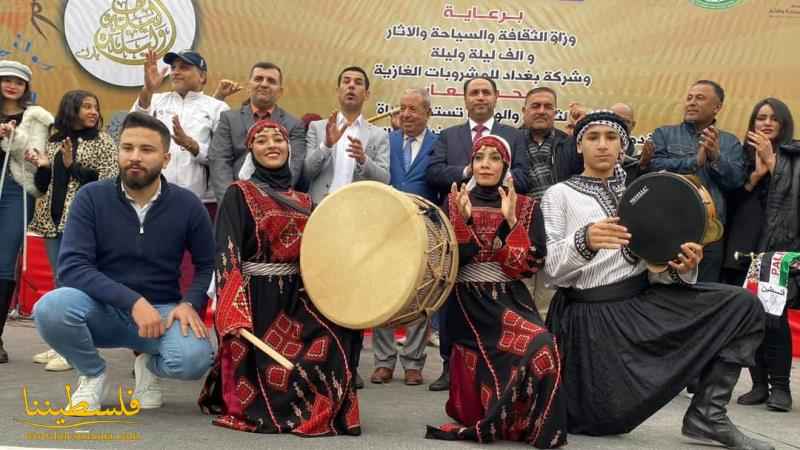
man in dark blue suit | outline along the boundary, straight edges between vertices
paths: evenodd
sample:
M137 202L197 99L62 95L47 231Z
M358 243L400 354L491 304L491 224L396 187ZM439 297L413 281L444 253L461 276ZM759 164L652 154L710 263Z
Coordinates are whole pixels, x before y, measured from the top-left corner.
M431 113L430 94L424 89L408 89L400 99L399 128L389 134L390 160L390 184L396 189L421 196L436 204L440 201L440 194L428 186L425 179L426 171L436 136L427 126ZM399 357L405 372L404 380L406 385L418 385L423 383L422 372L426 358L425 351L429 329L429 321L425 321L406 327L406 341ZM375 365L375 370L371 378L371 383L388 383L392 378L398 354L395 344L393 328L374 328L373 333L373 342Z
M464 86L464 100L468 115L468 123L454 126L443 130L433 148L426 174L426 181L441 197L441 203L445 208L447 195L453 183L459 184L469 179L470 175L467 170L469 166L473 140L487 134L500 135L510 144L512 158L511 171L516 191L523 194L529 192L528 166L529 168L526 140L525 135L516 128L498 123L494 118L494 111L497 100L497 89L494 80L487 77L478 77L465 81ZM439 313L440 354L444 362L443 373L436 381L429 386L430 391L449 390L449 370L448 361L450 350L450 341L447 330L447 307L452 302L448 301Z

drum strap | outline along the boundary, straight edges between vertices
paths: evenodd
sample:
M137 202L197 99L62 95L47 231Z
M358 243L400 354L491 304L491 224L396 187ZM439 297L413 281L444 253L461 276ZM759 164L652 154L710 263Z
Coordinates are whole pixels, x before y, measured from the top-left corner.
M456 281L461 282L508 282L513 281L502 269L500 264L496 262L487 262L485 263L474 263L463 266L459 269Z
M299 268L297 263L266 263L246 262L248 261L242 263L242 270L244 274L254 276L293 275L299 273Z

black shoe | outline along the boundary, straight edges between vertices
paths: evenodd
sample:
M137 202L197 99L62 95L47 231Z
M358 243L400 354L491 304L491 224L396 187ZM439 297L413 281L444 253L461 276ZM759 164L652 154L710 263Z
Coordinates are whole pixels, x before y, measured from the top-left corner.
M0 280L0 336L3 335L4 328L8 314L11 301L11 297L14 291L16 282L9 280ZM0 338L0 363L8 363L8 355L3 346L2 338Z
M781 412L788 412L792 410L792 399L790 391L784 388L777 388L773 386L773 388L766 403L768 409Z
M364 387L364 382L363 380L357 371L355 372L354 383L354 387L357 389L363 389Z
M438 379L432 383L428 387L430 391L442 391L449 390L450 386L450 378L448 364L444 364L442 373Z
M773 446L766 442L751 438L743 434L728 418L726 408L731 398L733 389L738 379L741 368L737 365L716 360L702 379L683 420L682 434L693 439L716 442L734 450L774 450Z
M769 395L769 389L766 369L761 367L749 368L753 384L751 391L738 397L737 403L743 405L756 405L765 403Z

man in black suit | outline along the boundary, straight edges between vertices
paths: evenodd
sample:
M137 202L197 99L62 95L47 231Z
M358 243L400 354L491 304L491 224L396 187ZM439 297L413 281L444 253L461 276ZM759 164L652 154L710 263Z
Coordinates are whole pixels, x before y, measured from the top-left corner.
M498 96L495 81L487 77L477 77L464 82L464 100L468 115L468 122L448 128L442 131L433 147L426 174L426 180L429 186L440 193L445 203L452 184L466 182L469 178L467 171L470 161L473 141L483 135L492 134L502 136L510 145L512 158L511 171L517 193L525 193L529 192L528 167L528 157L525 136L516 128L498 123L493 116ZM449 389L449 374L448 359L451 348L450 341L446 328L446 321L448 301L439 313L440 354L444 362L443 374L428 388L433 391L445 390Z
M282 125L288 130L291 148L290 168L292 172L292 184L296 186L300 179L306 148L306 134L304 124L296 118L276 105L283 93L281 68L271 62L258 62L253 66L247 83L250 96L249 100L239 109L227 111L222 114L212 140L208 155L210 175L210 183L218 203L220 204L227 188L236 179L248 152L245 143L247 133L252 124L259 120L269 119Z

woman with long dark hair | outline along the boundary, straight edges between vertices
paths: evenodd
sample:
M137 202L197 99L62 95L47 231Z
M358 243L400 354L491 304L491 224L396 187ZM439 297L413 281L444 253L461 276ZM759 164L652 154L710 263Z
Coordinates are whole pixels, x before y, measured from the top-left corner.
M731 195L729 202L731 206L729 213L724 277L727 282L741 286L747 274L747 263L734 260L734 252L800 251L800 224L798 218L800 179L800 142L793 141L794 127L792 115L786 104L776 98L766 98L756 104L750 117L744 148L749 178L744 187ZM750 369L753 382L752 390L738 398L738 403L746 405L766 404L771 411L791 411L792 401L789 386L792 357L791 336L785 306L781 317L768 315L764 341L756 354L757 366Z
M57 263L61 239L70 205L81 186L99 179L117 177L118 171L115 145L110 136L101 130L102 124L99 100L94 94L81 90L68 91L62 98L53 126L53 132L44 150L32 149L27 151L25 158L37 167L34 179L37 190L45 194L37 200L33 221L28 229L43 236L48 258L53 271L55 286L59 285L57 274ZM46 364L45 369L52 371L71 370L69 363L52 349L34 356L34 362Z
M43 149L46 143L49 127L53 122L53 116L41 107L31 105L31 81L32 73L29 67L16 61L2 60L0 64L0 228L2 235L0 242L0 363L7 363L8 357L1 338L16 283L16 268L19 251L23 241L25 230L33 212L33 198L40 195L33 181L33 168L24 159L25 152L32 148Z

